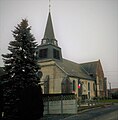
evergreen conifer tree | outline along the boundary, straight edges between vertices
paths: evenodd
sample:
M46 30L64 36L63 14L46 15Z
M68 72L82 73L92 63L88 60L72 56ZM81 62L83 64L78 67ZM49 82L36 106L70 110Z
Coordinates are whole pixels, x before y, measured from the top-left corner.
M15 40L10 42L8 47L9 53L5 55L1 55L3 56L3 60L5 64L5 70L6 74L4 78L4 82L3 86L4 86L3 92L4 102L4 118L8 119L9 120L15 120L19 119L22 120L27 119L31 120L30 119L34 120L39 118L42 117L43 113L43 106L42 97L42 93L40 85L38 85L40 79L42 75L39 65L37 65L36 55L35 52L37 45L33 36L30 32L31 28L28 24L28 21L25 19L23 19L21 23L17 26L13 32L13 37L14 35ZM39 76L36 75L38 74Z

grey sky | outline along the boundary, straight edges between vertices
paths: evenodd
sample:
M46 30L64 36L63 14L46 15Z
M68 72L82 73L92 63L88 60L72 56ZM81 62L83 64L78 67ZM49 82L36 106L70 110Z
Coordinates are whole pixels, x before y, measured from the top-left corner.
M56 38L58 41L59 45L62 49L62 53L64 58L80 63L86 62L93 61L100 59L102 64L105 75L109 81L112 85L112 87L118 87L118 31L118 0L51 0L51 12L54 30ZM14 40L11 30L14 30L16 25L20 23L22 18L28 18L29 23L32 27L32 32L38 43L40 44L41 40L43 37L47 19L48 13L48 0L0 0L0 54L8 52L7 47L8 49L8 43L12 40ZM2 58L0 55L0 66L3 66Z

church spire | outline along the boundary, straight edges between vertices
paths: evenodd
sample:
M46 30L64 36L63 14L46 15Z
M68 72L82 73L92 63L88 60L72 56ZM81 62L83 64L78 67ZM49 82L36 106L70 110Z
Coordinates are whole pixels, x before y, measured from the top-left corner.
M50 39L55 39L53 28L51 16L51 13L49 12L47 23L44 36L44 39L49 39L52 40Z
M58 46L57 41L55 38L53 27L51 16L50 10L49 13L48 18L45 31L44 36L42 40L42 44L52 44Z
M49 12L46 26L44 36L41 42L41 45L38 46L37 53L37 57L38 55L37 59L42 60L46 59L45 60L49 59L56 60L62 60L62 56L61 49L58 45L58 43L56 39L55 38L53 27L51 16L50 8L50 4L49 7Z
M41 45L47 44L51 44L57 46L58 46L57 40L55 38L53 27L51 16L50 8L51 8L50 0L49 1L49 12L46 26L44 36L42 40Z

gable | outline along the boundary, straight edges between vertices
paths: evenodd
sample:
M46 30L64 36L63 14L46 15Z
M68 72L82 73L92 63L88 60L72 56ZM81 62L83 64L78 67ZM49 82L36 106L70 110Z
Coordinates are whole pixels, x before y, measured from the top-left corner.
M80 64L89 74L91 77L96 78L96 75L103 78L104 76L103 70L102 67L100 60L96 61L90 62Z
M89 74L94 73L92 74L96 74L97 65L97 61L92 62L84 63L80 64Z

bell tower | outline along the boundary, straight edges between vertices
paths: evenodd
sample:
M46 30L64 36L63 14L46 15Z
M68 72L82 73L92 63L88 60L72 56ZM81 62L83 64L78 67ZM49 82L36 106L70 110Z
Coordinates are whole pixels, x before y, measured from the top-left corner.
M37 59L40 60L46 60L50 59L55 60L62 60L62 56L61 49L58 45L58 42L55 38L53 27L51 16L50 10L49 12L47 22L45 30L44 36L42 40L40 45L38 46L36 51Z

